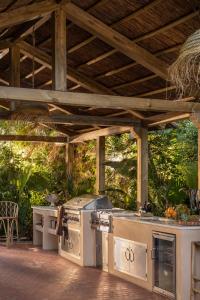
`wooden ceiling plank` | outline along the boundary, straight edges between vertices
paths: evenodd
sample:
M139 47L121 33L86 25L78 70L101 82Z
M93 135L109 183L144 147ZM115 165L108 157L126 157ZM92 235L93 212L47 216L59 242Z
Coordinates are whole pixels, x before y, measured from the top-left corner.
M136 43L152 37L156 35L167 31L168 30L173 28L183 23L184 23L197 16L199 16L199 11L197 10L198 11L194 11L191 13L179 18L178 19L157 29L143 35L133 40L136 42Z
M83 93L63 92L59 91L45 90L25 88L18 88L2 86L0 90L0 99L5 100L41 102L54 104L59 105L64 105L102 108L123 109L127 109L143 111L170 111L179 112L190 113L194 111L200 111L200 103L189 102L179 101L172 101L166 100L135 97L114 96L110 95L104 95Z
M66 12L67 16L70 20L91 33L96 35L102 40L115 48L119 51L141 64L148 69L165 79L168 77L167 73L167 69L168 65L154 56L146 50L135 44L130 40L116 31L111 28L100 21L75 5L69 2L65 7Z

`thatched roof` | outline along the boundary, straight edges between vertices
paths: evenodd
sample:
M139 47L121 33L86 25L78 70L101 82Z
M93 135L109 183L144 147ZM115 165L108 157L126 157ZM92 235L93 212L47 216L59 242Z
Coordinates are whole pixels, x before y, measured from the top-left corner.
M164 62L167 66L173 63L177 58L180 47L189 36L200 26L199 8L197 7L198 1L191 0L85 0L72 0L71 2L138 45ZM106 42L87 31L71 21L67 20L67 24L68 34L67 38L68 60L68 67L78 72L85 77L93 82L97 83L109 93L114 95L148 97L156 99L165 99L176 100L177 96L175 88L167 81L151 71L123 53L118 51ZM46 17L46 22L37 29L34 29L34 34L30 34L24 38L25 42L33 45L51 56L51 18ZM32 25L38 22L38 18L25 23L6 28L0 29L0 43L5 40L11 42L19 38ZM34 88L51 89L51 69L42 66L42 64L35 62ZM32 87L33 58L25 56L22 52L21 57L21 87ZM0 14L25 6L35 3L43 2L41 0L6 0L0 2ZM9 83L9 72L10 68L9 59L9 53L4 50L3 55L0 61L0 71L1 85ZM90 110L76 107L66 107L70 112L78 114L105 115L112 113L120 112L120 110L104 109L102 108ZM67 84L68 90L75 92L92 92L92 89L83 82L83 84L71 76L68 77ZM88 129L92 130L93 128L89 126L73 125L68 128L71 132L78 133ZM144 118L153 116L156 113L146 112L140 112ZM126 112L121 117L137 118L134 114Z

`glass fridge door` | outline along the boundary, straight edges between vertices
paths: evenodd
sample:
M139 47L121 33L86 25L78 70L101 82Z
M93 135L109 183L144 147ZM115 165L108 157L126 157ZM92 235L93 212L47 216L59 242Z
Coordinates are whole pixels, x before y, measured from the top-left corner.
M176 290L176 248L175 250L176 240L175 235L160 233L153 233L153 242L152 257L153 261L154 279L154 290L163 294L170 296L171 298L175 298Z

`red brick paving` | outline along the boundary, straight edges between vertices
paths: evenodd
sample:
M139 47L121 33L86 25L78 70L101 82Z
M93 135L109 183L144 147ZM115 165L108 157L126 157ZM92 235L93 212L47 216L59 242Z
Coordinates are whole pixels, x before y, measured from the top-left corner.
M101 300L149 300L158 300L165 299L160 296L149 292L141 288L95 268L82 268L64 259L53 252L47 251L43 251L30 245L19 245L8 249L0 245L0 300Z

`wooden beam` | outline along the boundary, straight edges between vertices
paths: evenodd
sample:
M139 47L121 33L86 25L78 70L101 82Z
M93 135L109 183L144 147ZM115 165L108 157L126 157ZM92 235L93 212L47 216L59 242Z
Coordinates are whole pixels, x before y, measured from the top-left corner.
M20 135L0 135L0 141L16 141L33 142L51 143L66 143L68 142L68 138L66 137L56 136L58 137L42 136L38 136Z
M66 42L67 44L66 37L67 34L66 29L66 16L65 12L62 8L58 8L53 14L53 36L52 40L53 58L52 63L53 61L53 89L56 90L65 91L67 87L66 73L67 63Z
M77 25L94 34L105 42L109 44L127 56L131 58L141 64L148 69L165 79L168 77L167 71L168 65L154 56L150 53L119 33L103 23L94 17L78 7L72 3L68 3L65 7L66 13L68 18Z
M134 97L129 97L106 95L79 93L66 92L45 90L24 88L17 88L2 86L0 90L0 99L4 100L8 100L40 102L58 105L66 105L75 106L103 108L124 109L132 109L144 111L168 111L166 112L172 111L177 112L190 113L196 111L200 111L200 103L177 101L173 101L157 99L153 99Z
M140 122L129 118L106 117L102 116L79 115L78 115L73 114L69 115L53 115L50 117L39 117L38 119L39 121L44 123L65 124L71 124L90 125L111 126L136 126L140 124Z
M21 39L25 39L27 36L32 34L33 32L34 31L35 31L41 27L43 25L50 19L51 15L52 14L47 14L49 15L46 15L40 19L36 22L23 32L17 40L15 40L15 42L19 41Z
M145 202L147 203L148 201L148 130L145 128L141 127L139 128L135 128L134 127L133 132L136 136L137 142L137 205L138 209L144 206Z
M96 193L97 195L103 193L105 193L105 163L104 165L105 159L105 137L103 136L99 137L97 137L96 142Z
M149 127L154 127L163 124L165 124L182 120L187 119L190 117L190 114L188 113L183 114L171 112L168 113L160 114L154 116L148 117L143 120L143 123L147 125Z
M68 74L67 78L74 82L91 91L91 92L98 93L103 93L110 95L115 95L117 94L113 91L105 87L101 84L97 82L94 81L94 80L87 77L82 73L76 70L76 71L70 67L68 67Z
M70 130L70 132L66 129L68 128L63 128L65 127L57 124L47 124L39 122L40 125L44 127L48 128L54 131L56 131L63 134L63 135L68 136L68 137L73 135L73 134Z
M25 55L31 58L32 57L34 56L35 61L36 61L41 64L51 69L52 67L52 60L50 56L45 52L41 50L40 49L35 47L24 41L20 41L18 44L19 47L21 52Z
M0 29L13 26L27 21L33 20L33 19L41 17L54 11L59 5L53 0L45 0L43 1L27 5L11 10L7 12L0 13Z
M150 91L143 93L137 94L137 96L141 97L145 97L154 95L163 93L167 93L169 91L175 90L176 88L176 86L166 86L166 87L155 90Z
M72 137L71 137L69 142L72 143L81 143L89 140L93 140L97 139L97 137L107 136L112 135L120 134L128 132L129 132L133 129L130 127L124 127L116 126L114 127L106 128L92 131L85 133L82 134L78 136Z
M20 87L20 50L18 46L16 44L9 49L10 57L10 86L15 87ZM10 108L13 112L16 108L16 106L20 103L12 101L11 101L10 106Z

